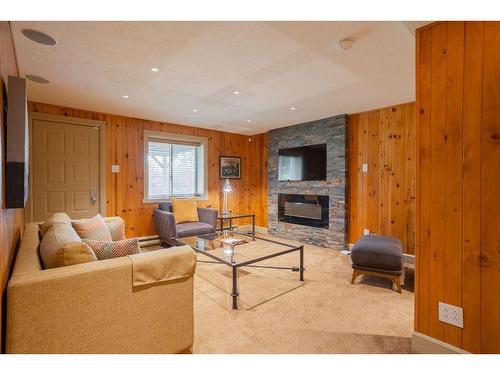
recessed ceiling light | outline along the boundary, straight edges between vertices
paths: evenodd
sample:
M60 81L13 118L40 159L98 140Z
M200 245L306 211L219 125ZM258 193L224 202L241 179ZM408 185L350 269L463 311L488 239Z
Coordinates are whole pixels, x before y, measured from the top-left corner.
M47 45L55 45L56 43L55 39L48 35L42 32L36 30L30 29L23 29L22 32L24 36L33 41L40 44Z
M159 69L154 67L150 69L152 70L150 71L157 72L159 71Z
M236 95L239 95L240 93L240 91L236 90L232 92Z
M24 76L28 79L34 82L44 84L48 84L49 82L50 81L42 77L36 75L28 74Z
M128 95L124 95L122 96L124 99L128 99L130 97Z
M252 121L253 120L248 120L250 119L246 120L247 123L251 123Z
M198 109L193 109L193 112L198 112Z
M346 38L341 40L340 40L337 45L338 49L346 51L352 48L353 42L353 40L348 38Z
M293 111L297 109L294 107L290 107L290 111L291 110Z

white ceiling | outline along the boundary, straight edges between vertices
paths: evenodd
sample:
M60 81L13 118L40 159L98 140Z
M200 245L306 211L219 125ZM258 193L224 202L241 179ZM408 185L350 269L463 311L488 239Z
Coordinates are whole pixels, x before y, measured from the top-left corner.
M96 111L246 134L257 134L271 129L345 113L352 113L415 100L414 29L419 23L391 22L13 22L14 40L21 75L34 74L48 79L50 84L41 84L28 81L28 95L30 100ZM56 46L39 45L24 37L20 30L25 28L31 28L45 32L57 40ZM343 51L336 48L337 41L347 36L355 40L352 50ZM151 72L152 67L159 67L159 72Z

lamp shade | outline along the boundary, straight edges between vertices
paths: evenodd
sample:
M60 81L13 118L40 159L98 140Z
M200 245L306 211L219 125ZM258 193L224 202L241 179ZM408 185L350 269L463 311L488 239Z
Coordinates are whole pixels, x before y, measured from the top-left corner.
M223 189L223 192L227 193L232 192L233 188L229 181L229 179L226 179L225 182Z

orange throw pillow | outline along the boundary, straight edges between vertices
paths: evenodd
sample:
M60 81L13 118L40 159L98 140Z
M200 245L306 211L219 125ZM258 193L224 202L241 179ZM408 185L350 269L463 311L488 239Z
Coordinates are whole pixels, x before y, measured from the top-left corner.
M172 199L172 210L177 224L187 222L195 222L199 221L196 200L194 199Z

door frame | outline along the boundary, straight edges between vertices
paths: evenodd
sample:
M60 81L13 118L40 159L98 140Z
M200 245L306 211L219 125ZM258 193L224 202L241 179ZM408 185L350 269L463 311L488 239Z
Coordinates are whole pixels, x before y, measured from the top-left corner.
M33 204L32 200L33 194L33 173L34 169L33 156L33 129L37 120L42 120L49 121L60 124L61 126L68 125L76 125L94 127L99 127L99 211L102 216L106 216L106 123L105 121L65 116L28 111L29 133L29 195L25 213L25 222L31 222L33 217Z

